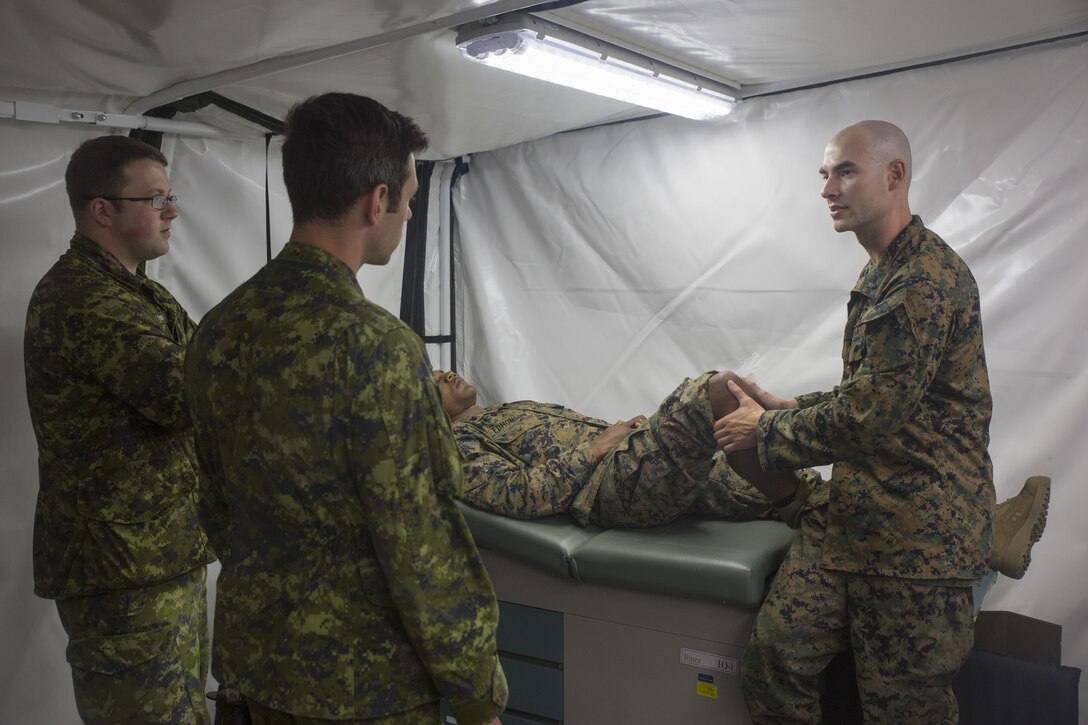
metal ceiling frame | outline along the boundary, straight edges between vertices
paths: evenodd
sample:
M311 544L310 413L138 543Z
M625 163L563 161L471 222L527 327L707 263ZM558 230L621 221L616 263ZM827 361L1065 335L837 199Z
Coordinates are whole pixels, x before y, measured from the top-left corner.
M541 5L540 0L499 0L499 1L376 35L312 50L267 59L228 70L184 81L132 101L125 109L126 114L142 114L154 108L205 92L289 70L376 48L387 44L454 27L509 12L532 9Z
M863 68L840 73L776 83L753 84L742 87L744 99L785 93L912 70L920 68L968 60L974 58L1072 39L1088 35L1088 21L1060 31L1039 34L1012 44L994 44L969 50L931 56L910 61Z

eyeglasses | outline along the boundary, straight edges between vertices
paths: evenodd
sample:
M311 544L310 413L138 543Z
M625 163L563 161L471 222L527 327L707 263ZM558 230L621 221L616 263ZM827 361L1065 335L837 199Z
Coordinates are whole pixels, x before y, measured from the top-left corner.
M138 197L90 197L93 198L100 198L111 201L150 201L153 209L158 210L165 210L169 202L175 204L178 199L177 195L167 195L157 194L152 196Z

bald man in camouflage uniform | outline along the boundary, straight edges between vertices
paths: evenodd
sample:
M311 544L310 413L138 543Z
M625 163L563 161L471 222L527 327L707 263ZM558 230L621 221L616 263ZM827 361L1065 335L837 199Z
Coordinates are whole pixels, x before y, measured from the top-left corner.
M641 527L664 524L684 513L698 513L725 519L747 520L777 516L794 526L811 488L819 485L819 475L812 471L784 476L790 483L791 498L777 506L731 470L714 443L712 423L737 404L724 385L734 374L709 372L683 381L649 418L642 416L611 424L558 405L525 400L486 407L477 406L476 388L453 372L435 371L445 413L450 416L465 472L465 503L510 517L526 519L568 512L582 525ZM799 480L804 484L799 494L795 493Z
M508 695L496 648L497 605L491 583L456 503L463 486L459 457L420 340L407 326L365 297L355 276L362 264L386 265L402 236L417 183L413 155L427 144L415 123L365 97L327 93L299 104L289 113L283 155L284 174L295 220L291 240L279 255L207 314L194 337L188 359L186 381L207 493L206 526L223 562L217 592L213 673L248 698L254 723L380 723L384 725L439 725L439 697L447 700L460 725L497 724Z
M209 658L204 564L213 558L197 516L197 476L182 382L184 350L195 326L169 291L143 274L142 263L168 252L171 222L178 216L165 172L166 160L156 148L129 138L110 135L85 142L73 154L64 177L77 228L69 249L37 285L29 305L25 333L25 363L28 400L39 451L39 489L34 528L34 593L54 600L69 639L66 657L71 666L77 709L86 723L205 723L207 718L204 689Z
M844 340L842 381L834 390L786 400L757 389L752 397L733 387L740 408L716 425L716 436L726 453L756 449L763 469L778 470L833 463L826 527L816 526L792 547L759 614L742 666L742 684L754 723L819 723L817 676L837 652L853 648L863 711L867 722L934 724L959 722L951 681L973 647L972 587L986 571L990 556L994 490L987 446L991 407L977 286L966 264L908 208L907 193L911 176L910 147L901 130L885 122L871 121L845 128L829 142L820 171L826 181L823 191L837 232L852 231L871 257L851 294Z

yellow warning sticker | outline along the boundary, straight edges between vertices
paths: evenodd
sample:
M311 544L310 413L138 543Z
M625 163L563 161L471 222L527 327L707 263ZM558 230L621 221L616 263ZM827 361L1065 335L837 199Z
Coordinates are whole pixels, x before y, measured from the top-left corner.
M717 699L717 691L718 689L716 685L700 682L697 685L697 694L700 696Z

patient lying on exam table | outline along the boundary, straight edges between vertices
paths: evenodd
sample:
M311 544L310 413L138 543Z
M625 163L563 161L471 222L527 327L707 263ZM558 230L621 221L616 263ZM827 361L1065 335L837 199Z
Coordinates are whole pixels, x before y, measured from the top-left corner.
M732 373L708 373L684 380L651 414L612 424L555 404L523 401L480 407L474 385L452 372L434 371L444 411L449 415L463 462L465 486L463 501L473 506L514 518L529 519L567 512L583 525L641 527L661 525L687 512L731 520L781 519L796 527L806 511L827 505L827 489L818 473L810 469L774 479L760 491L731 469L715 443L712 427L722 408L736 404L724 384ZM1050 479L1031 477L1020 494L999 504L995 513L992 567L1007 576L1021 579L1030 560L1031 547L1040 538L1046 519ZM792 486L797 492L783 498L775 493ZM781 502L777 508L764 493Z
M772 504L730 470L714 441L712 425L722 411L712 401L734 401L725 386L726 374L710 373L684 380L649 417L642 416L612 424L557 405L524 400L483 408L476 404L476 388L458 375L437 370L435 377L445 410L454 423L454 434L463 459L466 503L515 518L535 518L567 511L583 525L591 522L605 527L661 525L692 509L724 518L745 519L773 517ZM796 477L790 473L791 486L796 486ZM815 473L807 481L819 483Z

